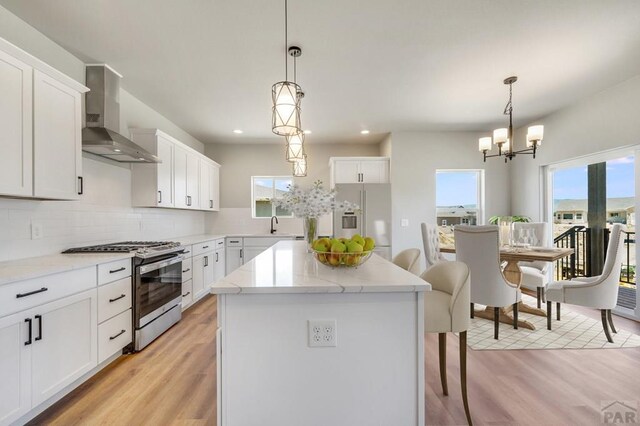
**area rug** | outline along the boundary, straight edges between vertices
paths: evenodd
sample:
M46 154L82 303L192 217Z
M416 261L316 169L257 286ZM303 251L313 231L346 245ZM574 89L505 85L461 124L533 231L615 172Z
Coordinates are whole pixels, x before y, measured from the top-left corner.
M511 325L500 323L499 340L493 339L494 325L492 321L475 317L468 332L468 346L474 350L507 350L530 349L582 349L605 348L625 348L640 347L640 336L629 332L616 325L617 334L612 333L614 343L609 343L606 339L600 320L593 319L571 310L571 305L562 305L561 321L555 321L555 305L553 313L552 331L546 329L546 317L538 316L520 312L519 319L527 320L536 326L536 330L531 330L520 328L516 330ZM536 299L527 295L523 295L523 301L530 306L536 306ZM476 310L485 308L480 305L476 305ZM613 315L614 326L617 317Z

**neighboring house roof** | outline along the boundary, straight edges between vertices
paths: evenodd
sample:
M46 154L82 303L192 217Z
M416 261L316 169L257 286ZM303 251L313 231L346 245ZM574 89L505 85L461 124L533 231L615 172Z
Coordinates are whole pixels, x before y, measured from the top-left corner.
M272 187L267 187L259 185L255 185L253 194L255 199L262 200L271 199L273 195L273 191ZM279 198L283 196L287 191L276 189L275 198Z
M467 205L465 206L443 206L437 207L437 217L463 217L475 214L477 213L475 205Z
M554 200L554 212L563 211L587 211L587 199L561 199L559 200ZM623 211L635 206L635 201L634 197L625 197L621 198L607 198L607 211Z

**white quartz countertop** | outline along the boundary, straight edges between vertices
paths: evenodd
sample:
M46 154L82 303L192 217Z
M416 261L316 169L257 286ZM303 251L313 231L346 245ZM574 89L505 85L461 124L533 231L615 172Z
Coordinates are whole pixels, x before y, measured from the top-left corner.
M431 290L431 285L415 275L408 272L379 256L374 253L366 263L355 268L333 268L317 262L311 253L307 253L305 241L284 240L279 242L263 252L213 285L210 291L215 294L297 293L350 293L373 292L419 292Z
M206 241L214 240L227 237L225 235L213 234L202 234L198 235L194 235L166 239L172 241L179 242L183 245L188 245L197 244Z
M132 257L132 253L83 253L79 254L58 254L36 257L15 260L0 262L0 285L44 276L98 265Z

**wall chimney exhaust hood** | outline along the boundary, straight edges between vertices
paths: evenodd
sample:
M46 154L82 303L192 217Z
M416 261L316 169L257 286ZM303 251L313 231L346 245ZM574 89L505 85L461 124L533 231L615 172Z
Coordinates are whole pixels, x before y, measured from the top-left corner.
M86 65L86 86L91 89L86 95L86 126L82 131L82 149L87 152L124 163L161 163L160 159L142 148L127 138L118 133L120 127L119 80L123 77L107 65Z

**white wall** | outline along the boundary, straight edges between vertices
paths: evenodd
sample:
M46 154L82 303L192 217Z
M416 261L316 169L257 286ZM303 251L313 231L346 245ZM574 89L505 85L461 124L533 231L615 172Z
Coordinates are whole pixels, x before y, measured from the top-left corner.
M199 234L203 233L205 213L165 209L131 208L131 170L85 157L83 161L84 186L85 194L81 201L47 201L4 199L0 197L0 261L57 253L69 247L127 240L148 240L169 239L179 236ZM31 223L40 224L43 229L43 239L31 240Z
M436 223L436 196L435 175L437 169L485 169L485 218L495 215L507 215L511 214L510 205L509 165L498 159L488 160L484 164L481 153L477 149L477 141L481 134L473 132L413 132L411 133L393 133L391 137L392 155L391 159L393 251L394 255L404 249L413 247L422 249L420 222ZM408 219L409 227L400 227L401 219ZM421 255L422 267L425 259Z
M251 176L292 176L292 165L285 161L285 147L283 138L283 144L207 144L205 154L221 164L221 209L219 213L208 216L206 226L207 232L222 233L240 232L247 233L268 233L270 228L269 219L251 219ZM379 156L380 146L376 144L309 144L305 147L308 157L308 177L294 179L297 183L304 187L309 187L315 180L321 180L329 189L329 158L333 156ZM280 218L277 228L280 232L302 234L301 220ZM320 221L319 234L332 234L331 217L326 215Z
M514 214L531 216L534 220L543 220L541 202L542 185L540 179L541 167L547 165L613 149L640 144L640 75L632 79L585 99L578 103L552 114L531 124L544 124L545 134L542 146L538 152L535 160L525 157L515 159L517 167L511 167L511 209ZM515 138L516 144L525 144L526 126L517 130Z
M179 236L203 233L205 213L159 209L139 209L131 207L131 175L129 166L104 160L85 154L83 160L84 185L86 194L81 201L69 202L22 200L0 198L0 261L25 257L55 253L71 246L120 240L143 239L166 239ZM81 83L85 82L84 63L41 33L5 9L0 6L0 36ZM128 127L158 127L199 151L204 153L204 145L148 106L122 89L120 94L121 118L121 134L128 135ZM30 230L32 221L43 225L44 239L30 240Z

